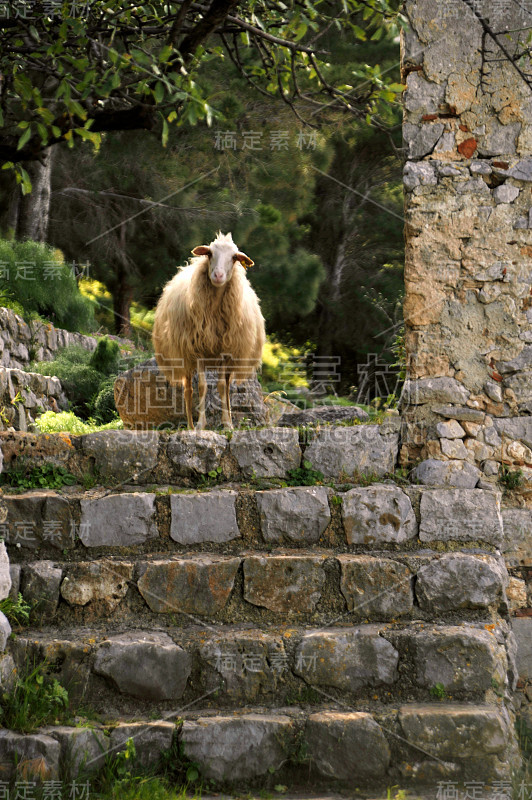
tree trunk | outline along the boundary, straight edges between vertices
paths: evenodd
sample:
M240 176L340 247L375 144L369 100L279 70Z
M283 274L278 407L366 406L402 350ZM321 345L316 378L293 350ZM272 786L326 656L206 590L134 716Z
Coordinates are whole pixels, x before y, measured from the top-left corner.
M49 221L53 148L49 147L43 151L42 161L25 162L25 166L32 184L32 192L23 196L19 187L18 202L12 206L11 219L14 224L16 240L28 239L39 242L46 242Z
M123 222L120 227L119 237L120 247L116 267L116 282L113 293L113 303L115 331L118 335L131 337L130 307L133 299L133 289L130 284L129 273L127 268L126 235L127 224Z

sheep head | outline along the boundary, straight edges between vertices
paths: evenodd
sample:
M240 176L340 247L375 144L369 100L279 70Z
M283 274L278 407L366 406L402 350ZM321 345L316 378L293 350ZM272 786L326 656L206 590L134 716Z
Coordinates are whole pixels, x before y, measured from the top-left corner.
M196 247L192 250L193 255L198 256L208 255L209 263L209 277L212 284L218 288L222 287L231 280L234 263L238 261L246 268L254 263L246 254L240 251L233 241L231 233L225 235L219 232L215 240L207 246L203 245Z

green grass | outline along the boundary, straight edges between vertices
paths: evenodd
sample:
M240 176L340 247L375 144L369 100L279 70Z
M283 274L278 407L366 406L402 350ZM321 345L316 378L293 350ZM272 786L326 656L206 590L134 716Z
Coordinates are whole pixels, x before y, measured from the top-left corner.
M4 727L22 733L28 733L43 725L50 724L58 724L67 720L69 716L68 708L69 702L67 690L54 678L50 678L47 674L48 665L46 661L38 663L29 661L17 674L14 687L11 692L4 692L0 698L0 724Z
M499 467L498 482L502 487L504 491L508 492L516 490L520 488L524 485L524 476L521 469L513 470L503 464Z
M15 602L11 597L7 597L0 601L0 611L5 615L12 626L25 626L29 625L30 619L31 606L25 601L21 593L19 591L17 600Z

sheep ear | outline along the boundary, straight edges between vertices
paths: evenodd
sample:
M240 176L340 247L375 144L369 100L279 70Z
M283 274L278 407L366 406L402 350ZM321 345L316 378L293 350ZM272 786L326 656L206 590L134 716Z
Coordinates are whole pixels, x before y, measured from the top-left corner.
M240 261L245 268L253 266L254 264L253 260L250 258L245 254L241 252L237 252L235 256L236 260Z
M196 247L191 251L193 255L198 256L206 255L211 256L211 251L209 247L207 246L201 245L203 246L198 246Z

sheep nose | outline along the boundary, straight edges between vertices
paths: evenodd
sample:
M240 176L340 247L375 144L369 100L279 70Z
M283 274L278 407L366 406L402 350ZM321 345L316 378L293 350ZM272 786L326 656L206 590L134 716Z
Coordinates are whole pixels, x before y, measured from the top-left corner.
M216 270L213 275L214 279L218 281L219 281L223 280L224 276L224 275L223 271L220 271Z

